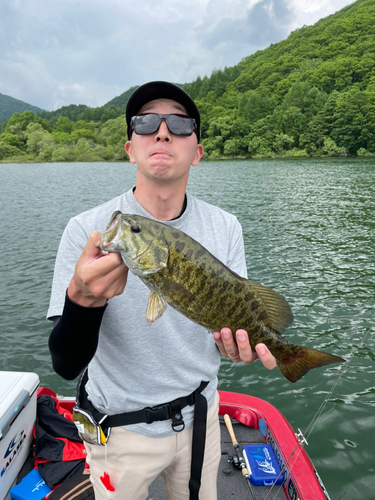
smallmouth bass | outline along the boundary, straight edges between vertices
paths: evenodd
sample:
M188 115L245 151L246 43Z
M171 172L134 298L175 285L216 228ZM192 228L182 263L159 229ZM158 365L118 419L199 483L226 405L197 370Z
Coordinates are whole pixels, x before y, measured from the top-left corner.
M238 276L195 240L183 232L160 222L137 215L126 214L116 211L112 216L100 242L100 247L103 251L120 253L127 267L145 283L151 291L147 305L146 316L148 323L152 323L163 314L168 304L194 322L206 328L211 332L219 331L224 327L230 328L234 335L239 328L247 331L252 349L261 342L267 346L277 360L277 364L283 375L291 382L295 382L307 373L310 369L345 360L337 356L310 348L291 343L281 335L293 320L291 309L283 297L271 289Z

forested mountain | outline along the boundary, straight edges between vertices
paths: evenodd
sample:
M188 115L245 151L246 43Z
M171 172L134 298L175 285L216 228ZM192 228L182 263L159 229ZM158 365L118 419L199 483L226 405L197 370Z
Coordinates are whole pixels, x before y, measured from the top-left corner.
M134 86L129 88L126 92L122 93L120 96L116 97L110 101L106 104L105 103L105 107L111 107L111 106L125 109L127 103L129 98L133 92L139 86Z
M34 113L38 113L42 112L42 109L19 100L14 98L0 93L0 122L7 120L16 112L21 113L27 110L29 110Z
M321 20L313 26L305 26L293 32L287 39L243 59L238 65L213 72L209 77L199 78L182 86L196 99L202 115L202 143L205 149L205 156L211 158L236 156L251 157L345 155L375 155L375 0L358 0L337 13ZM0 138L0 160L22 156L26 160L55 161L123 159L125 155L123 147L126 137L124 107L134 87L100 108L68 106L51 113L43 113L39 118L30 112L14 115L8 121Z
M321 20L313 26L305 26L294 32L285 40L243 59L237 66L214 72L209 79L199 79L184 87L197 101L203 112L203 129L206 152L215 155L245 154L256 155L283 154L284 150L291 154L356 154L362 148L375 153L375 0L359 0L335 14Z
M116 107L112 105L110 106L107 104L101 107L91 108L85 105L71 105L62 107L55 111L39 113L41 117L47 119L52 126L54 127L59 117L65 117L74 122L78 121L95 122L101 122L103 123L110 119L116 118L124 113L126 107Z

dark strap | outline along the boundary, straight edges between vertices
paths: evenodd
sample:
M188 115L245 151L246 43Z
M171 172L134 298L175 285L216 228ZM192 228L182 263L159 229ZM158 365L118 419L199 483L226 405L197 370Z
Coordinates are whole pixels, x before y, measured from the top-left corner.
M140 423L151 423L157 421L172 419L172 427L175 432L181 432L185 427L181 411L184 407L194 405L196 394L200 393L208 384L208 382L202 382L198 389L189 395L184 397L179 398L167 403L153 407L148 407L141 410L108 416L106 416L97 410L88 399L85 387L88 379L87 368L82 376L78 386L77 397L78 405L89 412L100 425L104 432L111 427L123 426Z
M192 444L191 473L189 482L190 500L199 500L199 494L204 456L206 437L207 415L207 400L202 394L203 390L208 386L209 381L202 381L199 387L192 393L188 396L180 398L168 403L154 407L149 407L142 410L105 417L105 415L97 411L88 399L85 387L88 379L87 368L82 376L78 385L77 398L78 403L83 409L87 409L105 432L109 427L122 426L141 422L150 423L155 421L172 419L172 428L177 432L183 431L185 425L182 418L181 409L187 406L195 404Z
M199 491L201 483L201 479L204 456L206 437L207 415L207 400L201 393L208 384L208 382L202 382L198 389L196 390L194 414L193 436L192 445L191 474L189 484L190 495L189 500L198 500L199 496Z

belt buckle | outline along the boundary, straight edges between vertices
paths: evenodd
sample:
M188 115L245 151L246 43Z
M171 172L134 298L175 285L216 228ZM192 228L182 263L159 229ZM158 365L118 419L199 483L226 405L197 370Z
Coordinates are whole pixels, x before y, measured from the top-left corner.
M177 413L172 416L172 422L171 426L173 430L177 433L178 433L184 430L185 428L185 423L184 421L181 413Z
M171 418L171 413L170 406L167 404L166 404L158 406L145 408L146 414L146 419L148 424L149 424L155 421L167 420Z
M171 417L172 421L171 425L174 432L180 432L184 430L185 428L185 424L183 419L182 412L181 404L179 401L175 401L171 403Z

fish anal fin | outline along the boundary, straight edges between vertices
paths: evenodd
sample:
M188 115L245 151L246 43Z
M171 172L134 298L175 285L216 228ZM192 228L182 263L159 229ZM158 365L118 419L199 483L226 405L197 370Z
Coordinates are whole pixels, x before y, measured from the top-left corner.
M286 355L281 359L277 357L277 363L280 370L285 377L291 382L295 382L303 376L311 369L327 365L332 363L345 362L345 359L331 354L314 349L296 345L291 343L292 349L292 355L286 351Z
M166 309L167 303L160 296L153 292L149 296L146 313L146 320L148 324L151 324L159 318L160 318Z
M251 287L254 291L261 299L265 307L268 319L267 326L277 333L281 334L293 321L293 315L290 307L286 300L280 294L269 288L263 285L251 283Z

